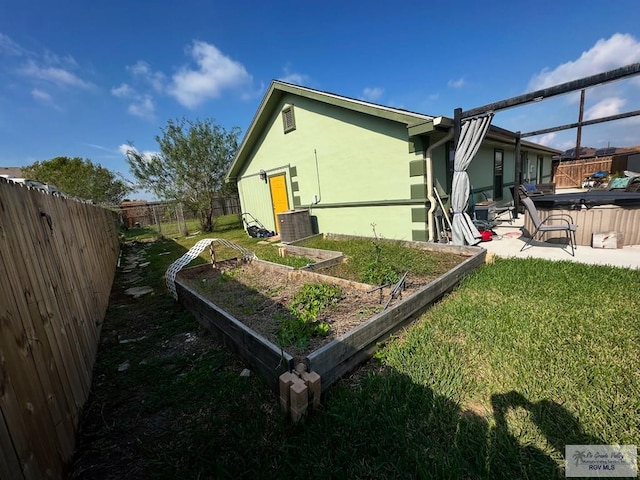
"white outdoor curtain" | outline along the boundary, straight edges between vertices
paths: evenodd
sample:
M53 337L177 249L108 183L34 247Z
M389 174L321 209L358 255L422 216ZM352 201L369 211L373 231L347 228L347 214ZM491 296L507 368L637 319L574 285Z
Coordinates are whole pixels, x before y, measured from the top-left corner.
M452 184L451 204L453 211L452 228L453 244L460 245L468 244L475 245L480 242L481 235L466 212L469 206L470 184L468 175L466 170L476 154L487 132L494 114L492 112L485 115L466 120L462 122L460 135L456 148L454 159L454 170Z

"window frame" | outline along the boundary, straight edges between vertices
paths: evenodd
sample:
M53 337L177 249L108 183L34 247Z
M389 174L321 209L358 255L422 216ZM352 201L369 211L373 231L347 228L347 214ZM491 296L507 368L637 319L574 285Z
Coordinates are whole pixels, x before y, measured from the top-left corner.
M493 199L497 201L503 199L504 181L504 149L494 149L493 172ZM498 162L498 157L501 159Z

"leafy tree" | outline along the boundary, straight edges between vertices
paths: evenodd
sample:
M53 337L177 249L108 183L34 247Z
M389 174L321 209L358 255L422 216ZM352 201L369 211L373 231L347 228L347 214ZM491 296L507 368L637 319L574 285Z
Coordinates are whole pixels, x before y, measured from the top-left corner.
M115 173L90 160L77 157L70 158L65 156L60 156L49 160L37 161L30 165L22 168L24 176L56 187L63 192L69 195L102 204L117 204L133 189L118 177Z
M210 119L192 121L184 119L168 121L166 128L161 129L163 135L154 137L159 145L159 153L147 154L138 152L131 142L127 154L127 160L133 174L141 186L155 193L159 199L180 201L188 208L199 214L201 226L204 231L211 231L213 227L213 209L216 196L228 188L224 183L224 176L237 152L240 129L234 126L229 132Z

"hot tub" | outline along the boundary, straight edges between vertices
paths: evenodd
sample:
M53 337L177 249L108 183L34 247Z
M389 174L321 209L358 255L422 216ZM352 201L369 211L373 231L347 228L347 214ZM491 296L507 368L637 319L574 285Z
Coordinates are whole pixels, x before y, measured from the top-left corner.
M640 245L640 193L635 192L600 190L591 191L549 195L543 195L531 197L538 210L540 216L543 220L550 214L569 214L578 226L576 234L576 241L578 245L591 246L593 233L617 231L623 234L624 245ZM565 239L564 232L551 232L546 234L544 238L548 240ZM534 232L534 227L529 216L525 215L524 227L529 232Z

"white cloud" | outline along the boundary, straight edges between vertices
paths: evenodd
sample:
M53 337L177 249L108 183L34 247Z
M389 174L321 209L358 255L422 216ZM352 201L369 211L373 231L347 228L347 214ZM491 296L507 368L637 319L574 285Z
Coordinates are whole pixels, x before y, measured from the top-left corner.
M45 91L34 87L31 91L31 95L33 99L41 104L54 109L58 111L63 111L63 109L56 104L52 95Z
M42 90L35 88L31 91L31 96L35 99L40 101L44 103L50 103L52 100L52 96L48 93Z
M123 83L117 87L113 87L111 90L111 94L116 97L121 98L132 98L136 96L136 91L132 87L125 83Z
M60 88L83 90L94 90L94 84L84 80L73 71L81 69L71 55L60 56L48 50L40 52L33 52L26 49L14 41L7 35L0 33L0 55L18 57L19 66L10 69L11 73L16 74L26 79L25 88L30 90L30 94L35 101L54 108L58 110L62 110L54 101L52 94L48 91L53 86Z
M45 64L62 66L63 65L72 68L78 67L78 63L76 61L72 56L68 54L62 57L48 50L46 50L43 55L43 61Z
M160 72L154 72L151 67L147 62L140 60L136 64L127 67L127 70L131 72L135 78L136 77L141 78L147 82L158 92L162 92L164 88L166 78L164 74Z
M530 92L605 72L640 61L640 42L634 36L624 33L615 33L609 37L600 39L586 48L575 58L554 67L546 68L532 76L527 87ZM637 109L640 98L640 78L633 77L596 86L586 90L585 121L615 115L625 111ZM628 138L637 137L637 126L629 119L585 127L582 131L581 145L596 147L610 145L621 146L635 145L639 142ZM538 121L529 125L529 129L555 126L575 122L578 116L578 105L581 92L574 92L561 98L546 100L537 105L535 117ZM575 147L576 129L558 132L556 137L545 136L537 141L562 150ZM522 129L518 123L506 127L514 130Z
M0 33L0 54L4 54L12 56L21 56L27 53L25 49L11 39L11 38L4 34Z
M626 103L625 99L617 97L609 97L600 101L586 111L584 115L585 120L596 119L609 116L612 116L622 112L622 108Z
M122 84L111 89L111 94L118 98L130 100L127 110L129 114L152 121L155 117L155 105L152 96L148 94L142 94L126 83L122 83Z
M122 155L126 156L127 155L129 151L133 150L134 151L138 151L132 145L126 144L122 144L118 147L118 151L123 154Z
M196 68L183 67L173 75L171 84L168 90L169 94L176 98L180 104L192 109L208 99L219 97L224 90L236 88L250 83L252 79L242 64L226 56L215 46L201 41L194 41L187 51L196 64Z
M384 92L384 89L379 87L366 87L363 91L363 96L365 100L372 101L376 101L381 98Z
M591 49L584 52L577 60L564 63L552 70L546 68L534 76L529 83L529 90L537 90L604 72L640 61L640 44L633 36L628 34L616 33L608 39L599 39Z
M122 144L118 147L118 151L124 156L127 156L129 152L134 152L140 154L145 160L149 161L155 156L159 153L155 151L149 151L151 150L141 152L137 150L135 146L128 144Z
M145 95L132 103L128 106L128 112L132 115L147 119L154 119L154 114L155 108L154 103L152 99L149 95Z
M287 83L304 86L306 82L304 81L308 78L306 75L298 73L292 72L291 72L280 78L278 79L280 80Z
M91 88L91 84L83 80L74 74L64 69L51 66L43 66L37 65L34 61L30 60L29 62L19 69L20 73L32 79L50 82L60 87L78 87L83 89L87 89Z
M549 146L553 144L555 139L556 139L557 134L553 132L541 136L539 137L532 137L536 139L534 140L526 139L529 141L534 141L534 142L542 145Z
M448 86L452 88L459 88L463 87L466 83L463 77L460 78L455 80L449 80L448 82Z
M100 145L89 143L84 143L84 145L100 150L105 151L110 153L114 153L113 149L108 148Z
M288 83L303 86L309 83L310 80L308 75L301 73L291 71L291 67L287 64L283 69L283 76L279 78L279 80Z
M133 75L138 76L145 76L149 74L151 70L149 65L146 61L139 60L136 64L126 67Z

